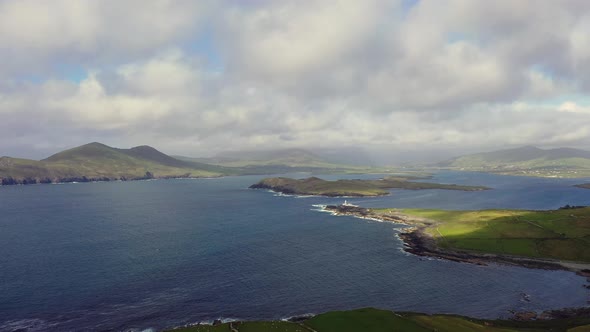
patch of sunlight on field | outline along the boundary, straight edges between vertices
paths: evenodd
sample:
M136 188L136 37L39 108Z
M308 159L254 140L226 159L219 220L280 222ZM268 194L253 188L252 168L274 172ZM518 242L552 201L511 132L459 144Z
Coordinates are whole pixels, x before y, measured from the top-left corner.
M406 214L430 219L439 222L435 225L427 227L426 233L436 237L439 244L445 248L514 255L530 257L541 257L584 262L590 261L590 208L579 208L545 211L507 210L455 211L414 209L401 210Z
M437 315L433 316L421 315L411 317L412 320L427 328L434 330L432 331L449 332L488 331L509 332L518 330L501 328L483 325L479 323L473 322L463 318L448 316L439 316Z

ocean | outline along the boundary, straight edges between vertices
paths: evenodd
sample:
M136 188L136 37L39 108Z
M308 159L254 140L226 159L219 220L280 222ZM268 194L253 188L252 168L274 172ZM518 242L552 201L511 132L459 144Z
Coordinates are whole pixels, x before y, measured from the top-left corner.
M278 319L305 314L366 307L432 313L451 313L484 318L506 317L510 310L544 310L587 305L590 292L584 287L586 279L569 272L537 270L498 265L480 266L418 257L405 253L396 234L402 226L350 217L339 217L317 211L316 205L342 203L342 198L281 196L268 191L247 189L263 176L241 176L210 179L188 179L0 187L0 331L129 331L156 330L217 319L231 320ZM435 174L433 182L482 185L491 186L494 190L475 192L432 190L392 190L391 196L347 199L353 203L368 207L410 207L456 209L508 208L523 209L553 209L565 205L590 205L590 190L571 187L590 179L551 179L503 176L468 172L441 172ZM316 175L325 178L375 178L379 175ZM289 174L297 178L310 174Z

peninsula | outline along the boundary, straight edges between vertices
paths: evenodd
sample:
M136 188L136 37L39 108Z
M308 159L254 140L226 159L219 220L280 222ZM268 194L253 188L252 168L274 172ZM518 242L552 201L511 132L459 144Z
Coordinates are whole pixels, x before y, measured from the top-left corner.
M482 265L492 262L536 268L569 270L590 277L590 207L566 206L557 210L538 211L518 210L494 210L460 211L417 209L371 209L348 205L329 205L324 208L336 215L348 215L409 225L399 236L405 244L405 251L422 256L427 256Z
M490 188L482 186L469 186L450 184L443 184L423 182L415 182L410 180L423 179L427 177L399 177L391 176L376 180L362 180L358 179L329 181L314 177L303 179L295 179L282 177L266 178L257 183L250 186L250 188L257 189L267 189L285 194L302 195L309 195L335 197L347 196L356 197L367 197L389 195L388 189L409 189L413 190L428 189L442 189L451 190L474 191L488 190Z
M77 182L150 179L154 178L207 177L214 177L228 174L228 169L221 167L195 162L182 161L169 156L149 146L139 146L128 149L121 149L94 142L57 153L43 160L34 160L6 157L0 157L0 185Z

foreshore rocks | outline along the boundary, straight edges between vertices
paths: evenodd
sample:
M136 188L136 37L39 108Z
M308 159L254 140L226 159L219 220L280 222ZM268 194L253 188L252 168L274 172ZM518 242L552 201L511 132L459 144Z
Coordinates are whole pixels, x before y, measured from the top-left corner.
M512 320L523 321L539 321L558 320L567 319L582 318L586 318L590 317L590 307L583 307L579 308L569 308L554 310L549 310L539 313L532 311L510 311Z

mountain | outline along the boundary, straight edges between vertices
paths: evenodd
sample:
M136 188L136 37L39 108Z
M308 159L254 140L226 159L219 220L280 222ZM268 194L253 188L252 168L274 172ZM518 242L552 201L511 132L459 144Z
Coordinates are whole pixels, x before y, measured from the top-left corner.
M446 168L454 168L472 170L491 170L502 173L522 173L527 175L554 176L584 176L590 172L590 151L570 148L543 149L532 146L519 147L521 148L500 150L491 152L473 154L457 157L437 164L436 166Z
M307 172L328 172L357 170L361 168L331 163L308 151L299 149L247 152L232 152L208 159L169 156L152 147L144 145L128 149L114 148L98 142L94 142L57 153L41 161L6 157L0 157L0 185L17 184L127 180L156 178L199 177L212 177L224 175L261 174L273 174L302 171Z
M580 159L590 159L590 151L570 148L542 149L531 146L527 146L519 148L502 150L490 152L473 154L454 158L440 164L444 166L457 166L455 167L467 166L472 167L489 165L489 163L496 164L501 164L518 163L534 161L545 162L551 163L559 160L579 158Z
M279 165L295 167L302 166L308 167L319 166L323 166L331 164L312 152L302 149L283 149L279 150L242 151L231 151L225 152L207 160L208 162L220 165L237 167L267 165Z
M292 149L268 150L250 151L230 151L219 154L211 158L195 158L176 156L175 157L183 161L198 162L233 168L240 171L241 174L266 174L292 172L296 171L313 172L328 172L360 169L364 167L348 165L328 160L319 154L314 153L307 150L294 148Z
M169 156L149 146L140 146L129 149L118 149L100 143L94 142L57 153L41 161L4 157L0 158L0 176L3 184L65 182L81 182L97 180L119 180L176 177L204 177L219 176L228 173L228 170L222 167L200 163L180 160Z

